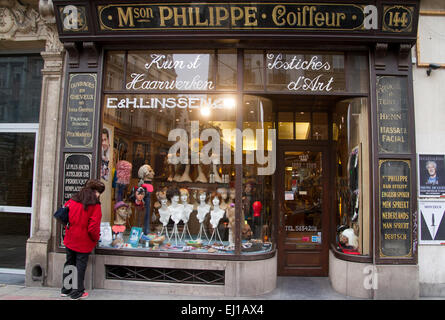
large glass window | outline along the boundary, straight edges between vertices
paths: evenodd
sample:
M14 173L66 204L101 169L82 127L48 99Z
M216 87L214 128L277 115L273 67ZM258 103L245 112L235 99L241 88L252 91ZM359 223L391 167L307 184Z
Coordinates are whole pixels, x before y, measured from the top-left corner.
M244 58L244 77L246 90L257 90L273 92L304 93L302 92L325 93L340 91L347 91L345 72L345 57L343 53L314 53L286 51L246 51Z
M370 254L369 234L371 222L369 208L370 199L369 174L369 162L368 103L366 97L340 101L336 106L334 115L333 132L336 148L336 187L337 191L336 198L336 217L335 221L337 229L336 238L337 249L346 253L366 255Z
M210 50L206 51L146 51L108 52L106 59L106 76L103 115L104 122L102 134L102 179L108 186L101 198L103 210L101 248L218 254L233 254L235 250L235 201L238 196L235 191L235 153L237 140L236 121L237 99L236 92L229 92L237 89L237 56L235 50ZM246 148L256 148L255 141L247 137L243 141ZM250 236L244 241L252 240ZM129 93L123 94L122 89Z
M32 194L35 144L35 133L4 133L0 132L0 144L1 148L0 157L0 206L27 207L32 207Z
M270 100L256 96L244 95L243 122L243 134L244 138L243 145L243 167L242 194L242 210L241 225L242 253L248 254L251 253L266 252L270 250L272 246L272 233L273 227L272 210L273 206L271 194L273 194L272 177L276 167L275 158L275 136L274 123L275 115L272 111L272 104Z
M41 70L43 66L43 60L38 56L0 56L0 123L39 123L39 116L41 85Z
M365 194L366 188L361 180L353 191L350 187L351 175L349 171L350 156L358 144L361 152L360 165L366 171L367 133L367 110L366 99L354 99L339 103L333 111L332 106L314 109L310 99L293 99L299 93L328 95L333 92L362 91L366 84L362 78L365 59L350 59L349 55L341 53L278 52L263 50L244 50L244 84L237 83L238 50L165 50L111 51L106 54L103 103L102 158L101 177L108 187L102 198L103 218L100 248L110 249L200 253L225 255L234 253L251 254L265 253L273 249L274 235L273 214L274 176L276 167L276 139L297 141L304 140L325 144L331 135L329 131L334 121L333 136L339 164L337 180L338 200L338 228L348 226L356 231L361 240L356 252L366 254L370 247L366 240L366 229L369 225ZM357 221L355 217L346 218L352 206L351 194L359 194L360 215ZM311 176L322 167L318 152L312 161L320 166L316 168L295 167L298 174ZM358 86L345 75L348 68L358 71L362 80ZM321 228L314 213L311 224ZM301 198L294 204L300 206L305 195L301 194ZM312 197L315 204L321 193ZM342 189L346 183L349 189Z
M41 94L43 59L38 55L12 55L8 56L0 56L0 191L0 257L0 267L7 268L25 268L26 240L31 235L31 218L33 198L34 164L39 117Z

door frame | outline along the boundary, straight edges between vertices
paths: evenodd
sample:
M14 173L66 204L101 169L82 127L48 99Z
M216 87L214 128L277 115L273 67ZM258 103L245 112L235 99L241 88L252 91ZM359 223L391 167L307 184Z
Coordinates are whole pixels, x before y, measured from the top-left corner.
M277 274L280 276L328 276L329 268L329 249L330 239L331 207L332 195L326 190L330 190L329 186L332 185L332 169L330 151L330 145L327 140L326 143L316 143L312 144L307 142L300 143L296 142L281 144L277 146L277 168L275 180L276 186L276 193L277 201L275 201L276 223L277 227L276 231L277 247ZM322 153L323 187L322 222L322 244L320 249L321 259L321 269L304 269L300 268L292 272L284 270L285 255L285 251L283 247L285 234L284 221L280 209L282 206L284 199L284 152L310 151ZM303 253L306 250L300 249Z

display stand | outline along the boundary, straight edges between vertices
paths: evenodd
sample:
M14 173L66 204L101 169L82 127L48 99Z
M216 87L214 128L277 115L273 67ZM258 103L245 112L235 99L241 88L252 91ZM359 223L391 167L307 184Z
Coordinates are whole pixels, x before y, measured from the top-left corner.
M216 227L217 228L213 228L212 236L211 237L209 241L209 245L211 243L214 236L215 236L215 241L214 239L215 243L214 241L215 244L217 240L217 236L221 244L224 242L221 239L221 238L218 228Z

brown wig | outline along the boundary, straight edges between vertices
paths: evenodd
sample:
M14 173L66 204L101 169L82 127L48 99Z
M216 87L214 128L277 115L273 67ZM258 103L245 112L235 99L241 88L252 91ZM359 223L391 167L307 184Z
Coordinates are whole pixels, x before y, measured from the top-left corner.
M212 204L213 206L213 200L216 196L219 200L221 205L222 203L222 198L221 194L215 191L214 193L213 191L210 197L210 201Z
M71 199L82 204L84 208L84 210L87 210L88 206L91 205L100 204L100 202L97 196L96 195L95 191L98 191L100 194L104 192L105 188L105 186L101 181L93 179L87 181L84 187L76 194Z

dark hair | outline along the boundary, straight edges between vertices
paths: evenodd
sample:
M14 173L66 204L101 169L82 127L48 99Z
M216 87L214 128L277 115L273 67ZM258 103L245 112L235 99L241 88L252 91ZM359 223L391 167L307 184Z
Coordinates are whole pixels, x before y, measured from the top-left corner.
M166 195L167 199L170 200L174 197L172 196L180 196L180 193L178 188L174 187L169 189L168 188Z
M105 185L100 181L98 180L92 179L87 181L84 187L76 194L71 199L82 204L84 208L84 210L87 210L88 206L91 205L100 204L100 202L97 196L96 195L95 191L98 191L99 193L103 193L105 189Z
M106 134L106 135L109 140L109 134L108 130L104 128L102 131L102 134Z

